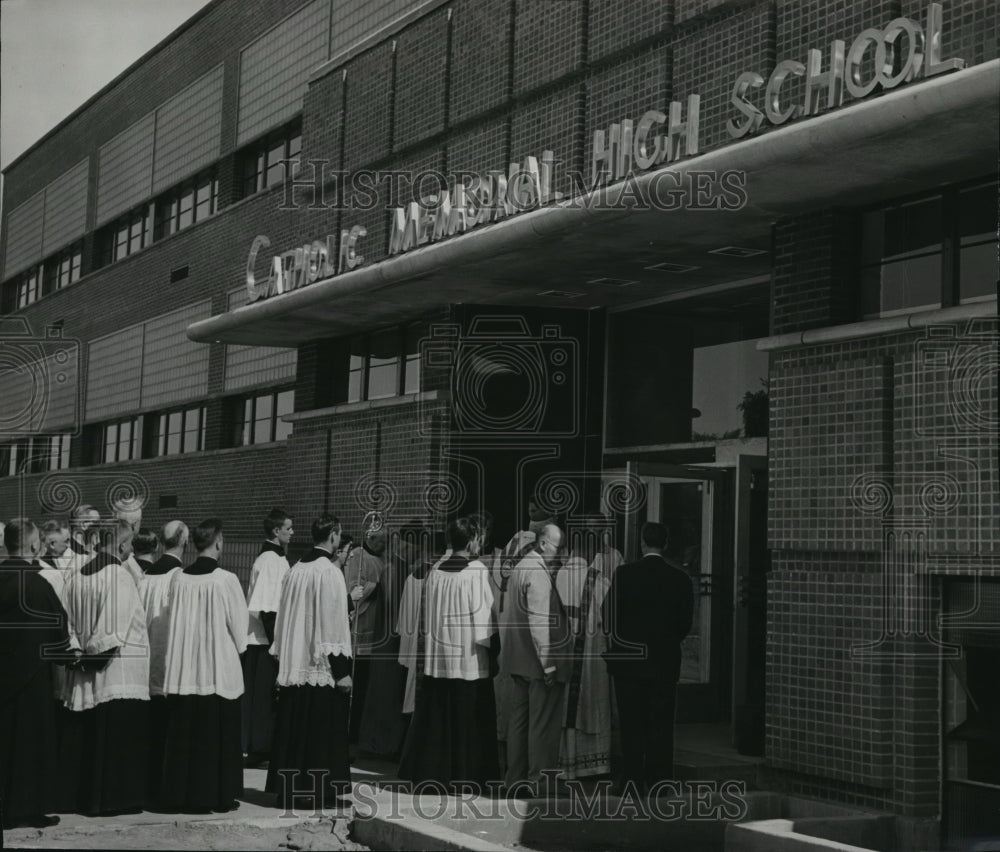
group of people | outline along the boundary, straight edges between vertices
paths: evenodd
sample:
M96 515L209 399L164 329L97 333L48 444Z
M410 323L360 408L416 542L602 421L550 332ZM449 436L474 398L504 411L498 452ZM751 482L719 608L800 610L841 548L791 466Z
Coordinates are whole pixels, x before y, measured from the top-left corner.
M693 589L686 571L666 559L667 529L660 523L646 523L640 532L642 559L628 565L606 539L591 553L581 536L567 539L564 527L534 504L529 504L530 523L501 549L490 547L490 516L461 517L448 527L448 549L426 572L412 571L404 585L397 628L401 639L399 662L408 669L406 696L412 719L400 763L400 777L413 781L485 785L501 777L508 795L536 796L547 772L565 780L612 775L620 790L629 781L640 794L672 775L674 706L681 665L681 644L692 626Z
M350 791L350 747L399 761L399 778L448 786L494 784L501 778L509 795L532 795L548 769L570 778L611 774L644 790L672 774L673 707L683 639L692 625L692 587L686 573L664 557L666 529L652 522L641 529L642 559L628 566L607 542L593 554L570 540L556 520L531 504L531 523L502 549L492 547L489 515L455 518L433 551L371 512L356 548L332 514L319 515L310 525L311 549L290 565L293 519L279 508L263 519L264 539L244 592L236 573L218 567L224 543L221 521L209 518L191 530L178 519L154 533L133 516L104 520L89 505L77 508L68 522L15 519L5 524L0 579L2 804L4 825L47 824L51 813L109 814L148 809L170 812L226 811L238 807L245 765L268 764L266 787L280 806L340 802Z

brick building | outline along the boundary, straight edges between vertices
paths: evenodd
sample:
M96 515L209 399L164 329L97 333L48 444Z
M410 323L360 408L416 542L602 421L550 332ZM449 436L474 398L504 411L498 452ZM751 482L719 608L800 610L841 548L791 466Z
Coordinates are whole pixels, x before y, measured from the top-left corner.
M372 507L422 542L451 513L487 507L501 539L523 523L529 493L561 513L580 548L607 532L631 556L641 519L662 519L672 528L671 552L698 580L697 626L687 645L677 719L725 722L740 750L763 755L770 787L895 813L899 848L961 847L987 831L1000 806L996 729L1000 610L996 298L998 11L988 0L815 2L680 0L215 0L7 167L3 201L1 515L62 515L83 501L108 512L125 499L141 501L147 525L219 514L227 524L227 567L245 573L266 508L284 503L301 522L327 505L355 532Z

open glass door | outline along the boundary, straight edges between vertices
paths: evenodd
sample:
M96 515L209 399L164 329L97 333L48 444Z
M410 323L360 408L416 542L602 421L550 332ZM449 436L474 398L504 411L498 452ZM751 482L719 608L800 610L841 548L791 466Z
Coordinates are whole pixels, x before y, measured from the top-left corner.
M677 721L719 722L729 716L731 637L732 530L731 470L639 462L629 462L628 474L641 480L645 487L644 500L633 507L626 525L625 556L630 562L640 557L639 534L642 523L648 520L663 522L669 530L667 557L690 575L695 596L693 626L682 647L682 669L678 688Z

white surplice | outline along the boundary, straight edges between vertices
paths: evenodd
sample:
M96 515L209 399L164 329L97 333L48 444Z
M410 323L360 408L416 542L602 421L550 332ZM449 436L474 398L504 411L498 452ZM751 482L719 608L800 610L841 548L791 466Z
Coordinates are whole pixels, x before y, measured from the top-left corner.
M102 703L117 699L149 699L149 646L145 612L133 579L127 570L120 565L112 563L91 574L76 572L67 580L62 598L69 617L70 633L85 655L103 654L117 647L118 651L100 671L68 670L62 680L62 703L73 711L88 710Z
M328 655L352 656L346 585L342 571L326 556L320 556L315 549L311 555L291 568L282 585L280 604L277 611L274 640L269 652L279 660L278 686L335 686Z
M179 571L174 574L169 589L170 602L165 653L163 692L167 695L217 695L229 700L241 697L244 690L243 673L239 655L246 650L248 627L248 613L242 588L236 574L217 568L206 574L190 574Z

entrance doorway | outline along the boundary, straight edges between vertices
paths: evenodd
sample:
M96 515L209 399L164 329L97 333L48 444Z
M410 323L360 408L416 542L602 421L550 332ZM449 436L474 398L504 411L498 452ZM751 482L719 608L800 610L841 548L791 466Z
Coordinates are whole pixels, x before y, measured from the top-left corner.
M643 521L659 521L669 529L667 557L690 576L694 594L693 628L682 646L682 670L678 687L677 722L729 723L734 747L743 754L760 754L763 750L764 698L764 645L766 626L765 580L767 567L766 526L767 465L765 456L738 455L733 466L685 465L639 461L628 462L626 474L644 483L644 494L627 516L625 535L625 558L630 561L640 556L639 534Z

